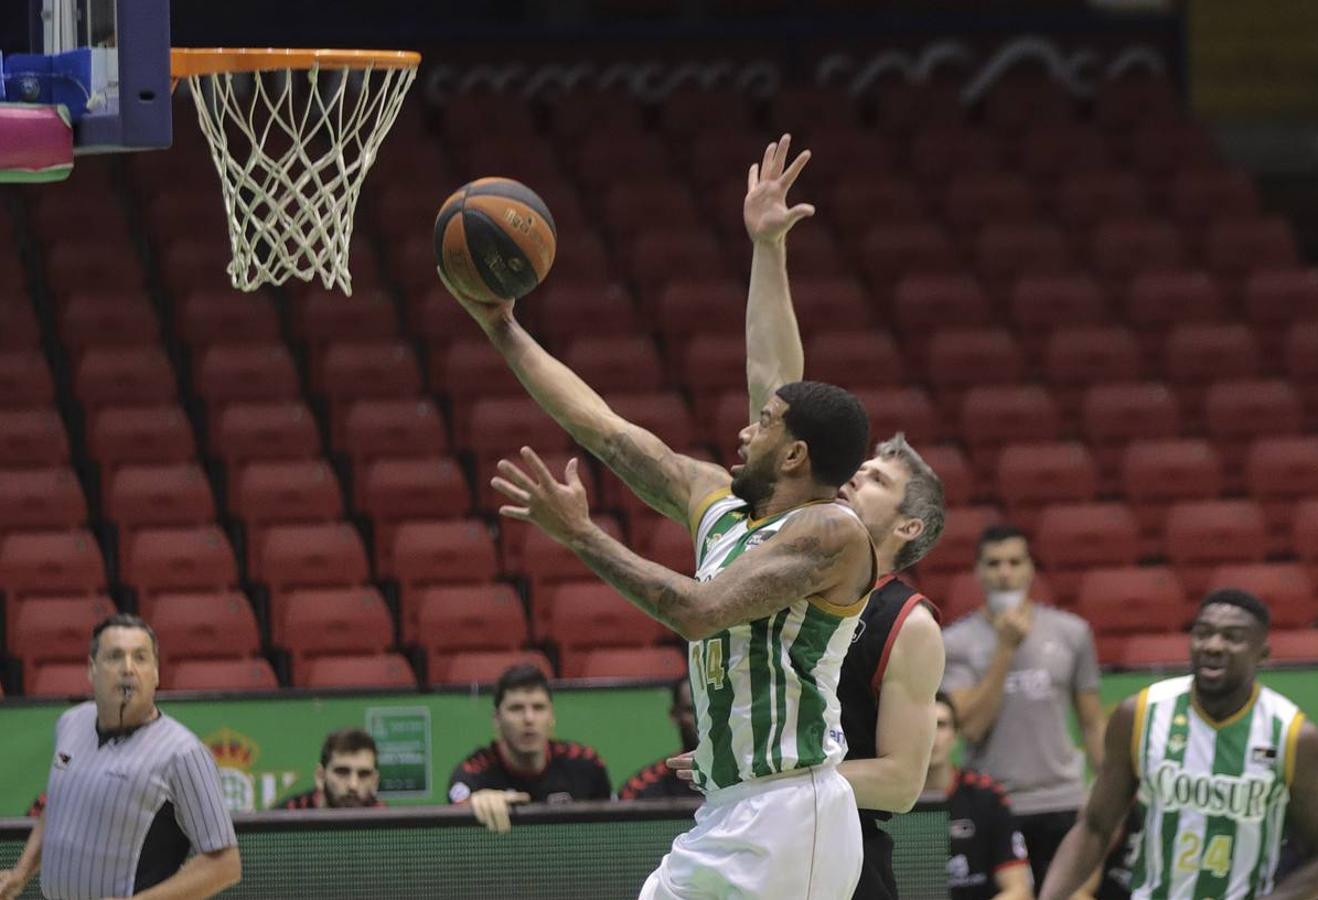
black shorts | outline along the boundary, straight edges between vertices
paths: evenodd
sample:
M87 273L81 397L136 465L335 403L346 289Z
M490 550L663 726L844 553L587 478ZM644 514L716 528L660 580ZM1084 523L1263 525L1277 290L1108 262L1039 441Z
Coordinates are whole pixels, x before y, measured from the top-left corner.
M852 900L897 900L898 894L892 865L893 843L891 835L882 827L882 823L874 815L862 812L860 816L862 833L863 857L862 873Z

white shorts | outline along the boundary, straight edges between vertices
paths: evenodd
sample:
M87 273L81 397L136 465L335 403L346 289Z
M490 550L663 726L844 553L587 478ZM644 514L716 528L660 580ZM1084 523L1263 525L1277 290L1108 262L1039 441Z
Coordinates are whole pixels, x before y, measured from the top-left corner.
M676 838L671 849L642 887L638 900L751 900L850 900L861 874L863 851L857 807L851 786L833 767L816 767L797 773L741 784L712 793L695 813L696 827Z

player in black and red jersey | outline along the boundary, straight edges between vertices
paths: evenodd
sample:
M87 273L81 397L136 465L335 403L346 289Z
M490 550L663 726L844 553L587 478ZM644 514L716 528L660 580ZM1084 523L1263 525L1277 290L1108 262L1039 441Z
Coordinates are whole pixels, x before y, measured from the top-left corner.
M452 803L470 803L476 818L490 830L507 833L511 826L509 807L516 803L611 799L611 786L605 765L593 748L574 742L553 739L554 717L551 690L542 672L533 665L519 665L504 671L496 685L494 719L496 737L490 744L474 751L454 769L449 782L449 798Z

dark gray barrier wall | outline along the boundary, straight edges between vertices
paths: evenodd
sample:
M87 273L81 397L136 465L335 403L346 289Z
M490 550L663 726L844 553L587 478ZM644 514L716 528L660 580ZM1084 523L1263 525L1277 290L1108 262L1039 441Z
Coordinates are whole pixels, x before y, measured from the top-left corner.
M468 813L448 807L395 810L341 810L235 815L243 859L244 881L222 896L260 900L408 897L498 900L631 900L676 836L690 826L694 805L686 800L641 803L582 803L569 806L528 806L516 810L512 833L498 836L478 827ZM944 810L931 806L894 819L890 826L897 848L894 863L902 900L946 899L947 818ZM0 820L0 868L8 868L21 852L31 820ZM36 879L22 897L40 897Z

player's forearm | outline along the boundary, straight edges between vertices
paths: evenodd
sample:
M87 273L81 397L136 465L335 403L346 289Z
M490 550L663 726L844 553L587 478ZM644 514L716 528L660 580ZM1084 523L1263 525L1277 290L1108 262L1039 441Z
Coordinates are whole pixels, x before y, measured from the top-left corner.
M972 743L981 743L993 728L1000 710L1005 686L1006 677L1010 670L1014 649L999 643L983 679L971 689L956 693L957 711L963 735Z
M1093 828L1083 812L1078 823L1067 833L1050 865L1044 883L1039 891L1039 900L1067 900L1085 884L1090 874L1094 872L1101 863L1110 844L1111 834L1103 834Z
M593 524L570 542L569 547L592 571L622 594L628 601L654 619L669 627L688 640L699 640L715 632L701 608L700 583L637 555Z
M786 265L785 239L772 241L754 240L746 318L747 370L751 422L778 386L802 379L804 367L802 343L792 303Z
M837 769L851 785L859 808L899 813L904 813L914 807L922 788L925 774L923 770L915 771L893 758L844 760Z
M212 853L199 853L182 866L175 875L144 892L134 895L141 900L197 900L215 895L241 880L241 862L237 846Z
M486 332L493 345L503 356L511 369L533 399L579 443L595 455L600 455L607 436L605 424L614 416L601 396L574 372L546 351L510 316L502 316L487 327Z
M1269 900L1315 900L1318 896L1318 857L1313 857L1304 865L1294 870L1278 884L1274 891L1268 895Z

